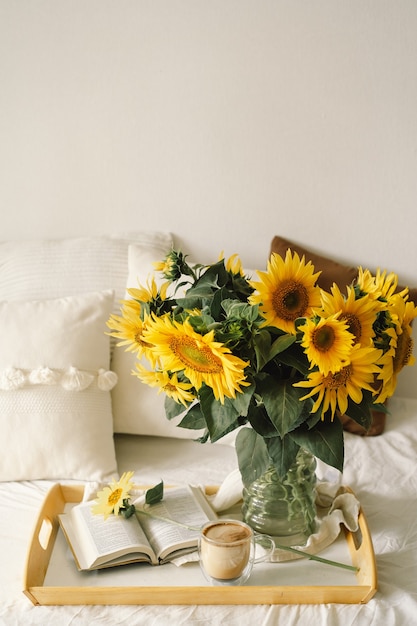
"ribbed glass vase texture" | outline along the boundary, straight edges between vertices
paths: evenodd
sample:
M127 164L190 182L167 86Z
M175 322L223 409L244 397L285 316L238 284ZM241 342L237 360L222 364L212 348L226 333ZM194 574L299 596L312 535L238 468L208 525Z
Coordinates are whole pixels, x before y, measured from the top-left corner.
M314 456L301 447L295 461L283 478L279 477L274 467L270 466L264 474L243 490L243 504L242 508L243 518L254 530L280 539L281 543L289 546L304 545L311 534L315 532L316 522L315 486L316 482L316 460Z

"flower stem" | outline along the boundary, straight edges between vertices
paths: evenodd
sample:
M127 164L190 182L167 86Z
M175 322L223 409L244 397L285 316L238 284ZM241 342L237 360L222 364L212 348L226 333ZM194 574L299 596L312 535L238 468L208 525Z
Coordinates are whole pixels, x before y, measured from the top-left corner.
M309 559L309 560L313 560L321 562L328 565L334 566L356 572L360 569L354 566L334 561L323 558L316 555L305 552L291 547L282 545L275 543L276 548L292 552Z

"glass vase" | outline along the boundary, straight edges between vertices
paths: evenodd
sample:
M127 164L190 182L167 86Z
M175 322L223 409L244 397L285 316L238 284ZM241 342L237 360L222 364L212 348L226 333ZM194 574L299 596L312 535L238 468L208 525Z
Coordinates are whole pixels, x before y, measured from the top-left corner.
M244 521L256 531L276 537L279 543L289 546L304 545L311 534L315 532L316 524L316 506L315 502L316 492L315 488L316 482L316 460L314 456L304 449L300 448L295 461L283 478L279 477L274 467L270 466L264 474L243 490L243 502L242 511Z

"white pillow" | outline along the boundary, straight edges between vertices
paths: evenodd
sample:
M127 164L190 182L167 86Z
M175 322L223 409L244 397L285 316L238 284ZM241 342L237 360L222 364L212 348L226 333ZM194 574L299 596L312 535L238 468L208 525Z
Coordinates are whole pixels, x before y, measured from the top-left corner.
M0 302L0 439L2 446L0 465L0 481L47 479L109 480L117 471L114 445L110 390L115 377L109 370L109 338L105 333L107 320L112 311L114 295L112 290L58 299L11 302Z
M153 270L152 261L161 260L173 246L173 238L170 233L158 231L145 231L122 234L60 239L44 239L0 242L0 301L30 300L62 297L110 289L116 293L112 313L120 313L120 302L126 295L125 291L128 275L128 246L133 243L136 245L137 263L141 263L145 268L144 273L140 275L146 280L148 273ZM125 428L125 409L119 416L120 406L125 401L117 395L115 420L121 432L132 432ZM112 356L116 340L112 337L109 342ZM129 367L125 375L133 385Z

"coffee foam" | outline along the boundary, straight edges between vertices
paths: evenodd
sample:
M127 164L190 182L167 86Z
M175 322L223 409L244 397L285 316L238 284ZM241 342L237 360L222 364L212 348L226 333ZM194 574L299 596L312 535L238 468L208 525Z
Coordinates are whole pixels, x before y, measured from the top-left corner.
M204 531L205 536L210 540L222 543L233 543L247 540L251 534L250 530L243 526L229 522L223 523L219 523L211 526Z

